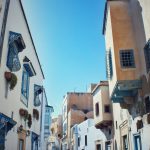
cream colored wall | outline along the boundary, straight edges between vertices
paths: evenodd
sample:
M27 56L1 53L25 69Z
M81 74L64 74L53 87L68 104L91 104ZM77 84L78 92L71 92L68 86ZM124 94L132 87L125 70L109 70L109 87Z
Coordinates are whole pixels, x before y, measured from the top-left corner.
M101 94L100 87L98 90L97 88L97 92L98 93L94 94L93 98L93 102L94 114L94 120L95 124L97 124L103 120L103 115L102 114L103 110L102 107ZM99 114L100 115L96 116L96 111L95 104L98 103L99 107Z
M146 71L145 64L144 51L143 49L145 44L148 39L149 31L149 27L148 22L150 22L148 17L149 17L148 5L150 2L147 0L139 0L142 7L143 7L141 12L143 16L143 21L139 10L139 5L136 0L131 0L130 3L130 7L128 4L129 1L109 1L108 3L109 7L106 27L105 37L106 43L106 49L112 48L113 71L113 77L111 81L109 81L110 96L117 80L131 80L138 79L143 73L144 75ZM132 121L132 117L126 109L121 109L120 104L114 103L113 105L114 127L115 131L114 132L114 140L116 140L118 144L118 149L121 149L120 132L121 132L120 128L123 122L127 120L127 127L131 127L131 134L129 130L129 139L131 143L132 141L132 145L130 145L131 149L133 149L133 134L138 132L137 131L136 126L136 122L137 118L133 119ZM120 65L119 54L119 49L128 49L133 48L135 51L135 57L136 69L121 69ZM141 134L144 136L140 138L145 138L145 143L142 139L144 149L147 149L149 147L148 142L146 144L146 139L147 135L146 132ZM146 34L146 38L145 39L145 35L142 22L147 29L145 29ZM148 132L148 126L147 126L143 128L143 130ZM117 120L118 129L116 129L116 122Z
M112 80L109 81L110 85L110 96L112 92L116 82L116 80L131 80L138 79L140 75L141 71L141 68L145 71L141 66L140 64L141 64L138 60L145 57L144 56L142 52L140 55L139 51L140 51L137 47L136 42L137 44L137 40L135 37L135 33L133 30L133 28L135 28L134 24L132 23L132 19L128 1L109 1L108 4L108 12L106 28L105 36L106 44L106 50L107 50L111 48L112 55L113 71L113 76ZM134 51L134 55L136 68L132 68L126 69L121 68L119 52L119 50L123 50L126 49L133 49Z
M13 145L15 150L17 148L18 137L17 132L17 127L23 124L23 125L26 129L30 129L26 126L28 125L25 126L24 121L20 119L19 110L21 108L27 109L30 114L32 114L33 110L34 90L34 84L42 85L43 83L43 78L37 58L29 34L23 15L19 2L19 0L11 0L9 10L7 22L5 34L3 50L2 55L2 61L0 69L0 97L1 103L0 107L0 111L10 117L12 112L14 113L13 118L17 123L17 124L14 128L14 132L7 138L11 138L6 141L6 149L10 150L9 149L9 147ZM18 32L16 33L21 33L23 38L26 45L26 47L23 52L19 53L19 57L21 65L21 69L17 72L14 73L17 75L18 81L16 87L11 92L9 89L7 99L5 96L5 90L6 82L4 76L4 72L9 70L6 66L7 57L8 49L8 45L9 31ZM29 94L28 107L25 106L21 101L21 93L22 73L23 59L26 55L31 61L33 65L36 72L36 76L30 78L30 85ZM36 132L34 133L40 134L40 121L32 120L32 126L30 130ZM31 139L32 138L27 138L28 148L29 150L31 147L30 143ZM39 114L41 114L41 107L37 107L35 108L39 110ZM11 141L12 139L12 145L11 143L7 144L7 141Z
M116 63L114 51L114 44L113 40L112 27L110 12L110 7L108 6L107 22L106 26L105 37L105 44L106 50L107 50L111 49L112 57L113 73L112 79L110 80L109 81L109 90L110 96L112 92L114 87L112 86L115 85L117 78L116 69L116 65L115 65Z
M68 95L67 108L67 112L69 112L72 106L72 105L76 105L77 107L77 109L82 110L93 110L93 99L91 93L69 93Z
M112 119L112 107L111 109L111 113L105 113L104 110L104 106L106 105L110 105L111 108L111 100L109 98L109 90L108 86L100 86L97 90L96 94L94 94L93 99L94 116L94 119L95 125L103 122L104 121L111 121ZM95 104L98 103L99 105L99 114L100 115L96 116Z
M116 1L112 2L109 2L110 6L111 17L112 29L113 38L114 44L114 49L116 65L117 79L120 80L133 80L138 78L140 70L139 69L139 58L138 51L136 46L134 34L133 30L133 26L131 18L130 10L128 1ZM128 49L133 49L134 51L135 64L136 68L132 68L126 69L121 68L119 50L123 49L121 50Z
M112 110L111 105L111 101L109 97L109 90L108 86L101 86L101 98L102 106L101 104L102 108L102 111L103 115L102 113L103 119L105 121L111 121L112 119ZM105 105L109 105L110 106L110 110L111 112L109 113L105 113L104 111L104 107Z

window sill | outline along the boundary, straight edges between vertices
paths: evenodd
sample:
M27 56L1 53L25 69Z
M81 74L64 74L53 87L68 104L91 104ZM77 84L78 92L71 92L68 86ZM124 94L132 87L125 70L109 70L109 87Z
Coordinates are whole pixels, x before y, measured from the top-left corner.
M122 72L123 71L136 70L136 67L130 68L123 68L121 67Z
M24 97L25 96L21 94L21 101L27 108L28 106L28 100Z

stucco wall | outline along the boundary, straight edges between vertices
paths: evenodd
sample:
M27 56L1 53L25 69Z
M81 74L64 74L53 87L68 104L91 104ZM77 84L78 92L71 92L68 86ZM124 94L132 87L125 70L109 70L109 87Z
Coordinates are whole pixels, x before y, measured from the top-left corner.
M76 140L79 138L75 138L75 136L80 137L80 144L79 148L78 146L75 147L78 147L78 150L82 150L83 149L88 150L92 150L96 149L96 147L95 142L97 141L101 141L103 143L103 147L104 149L104 145L103 141L104 142L106 141L106 137L105 136L100 130L95 128L94 124L94 120L93 119L89 119L77 125L77 132L79 133L75 134L74 138L74 140ZM85 146L85 135L87 135L87 146ZM74 141L75 144L76 142L76 144L79 142Z
M13 149L17 149L18 141L17 126L18 128L21 124L25 127L23 128L33 131L38 134L40 134L40 118L38 121L34 119L32 121L32 125L31 129L29 129L22 119L20 117L19 113L19 109L22 108L27 109L30 114L32 114L34 106L33 107L34 101L34 84L41 85L43 84L43 77L37 57L32 43L31 40L23 14L19 1L20 0L11 0L9 9L7 22L5 34L2 55L2 59L0 69L0 99L1 103L0 107L0 111L10 117L13 111L13 118L17 123L17 124L12 131L8 134L6 144L6 150ZM12 91L8 90L8 93L6 98L5 95L6 91L5 86L6 88L6 82L4 76L4 72L9 70L6 66L7 57L8 51L8 45L9 31L18 32L16 33L21 33L26 46L26 47L23 52L19 53L19 58L21 65L21 69L17 72L15 72L16 75L18 79L16 87ZM26 55L31 61L35 70L36 74L37 75L30 78L29 98L28 103L28 107L25 106L21 101L21 90L22 78L23 60ZM30 150L31 146L31 137L27 137L26 142L29 143L25 146ZM38 109L40 115L41 113L41 107L36 107L36 109Z

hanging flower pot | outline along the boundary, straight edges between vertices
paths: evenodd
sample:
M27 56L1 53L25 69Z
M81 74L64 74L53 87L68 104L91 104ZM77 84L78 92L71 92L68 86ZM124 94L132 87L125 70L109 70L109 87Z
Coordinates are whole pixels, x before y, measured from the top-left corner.
M10 85L10 90L13 90L17 83L17 77L14 73L10 72L5 72L4 75L6 80Z
M25 110L21 108L19 111L20 116L23 117L25 116Z
M37 120L39 120L39 111L37 109L33 109L33 117Z
M142 128L143 128L143 123L142 119L140 120L138 120L136 124L137 126L137 131Z
M147 114L147 123L150 124L150 114Z
M4 73L5 79L8 81L6 82L10 82L12 77L12 73L10 72L6 72Z

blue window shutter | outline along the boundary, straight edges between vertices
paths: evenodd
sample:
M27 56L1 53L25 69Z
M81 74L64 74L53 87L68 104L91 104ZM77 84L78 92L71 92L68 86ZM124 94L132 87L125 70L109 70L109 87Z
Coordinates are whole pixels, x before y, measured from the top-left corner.
M27 71L26 71L24 67L23 71L22 80L22 86L21 93L28 101L29 95L29 75Z
M34 106L40 106L41 102L39 96L43 91L43 87L39 85L36 85L35 83L34 88Z
M18 55L19 51L20 53L24 48L25 50L25 44L21 35L21 34L13 32L11 32L9 33L8 48L7 62L6 66L7 64L7 66L10 70L11 71L15 72L20 70L21 66Z
M30 80L28 72L27 73L27 100L29 97L29 80Z
M112 58L111 49L110 49L106 51L106 71L107 79L110 80L111 80L113 75L113 71Z

